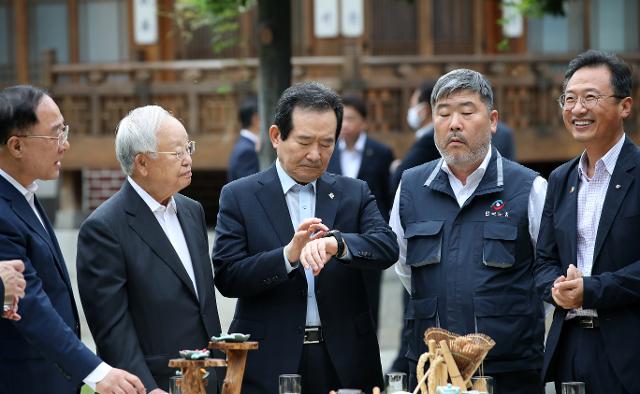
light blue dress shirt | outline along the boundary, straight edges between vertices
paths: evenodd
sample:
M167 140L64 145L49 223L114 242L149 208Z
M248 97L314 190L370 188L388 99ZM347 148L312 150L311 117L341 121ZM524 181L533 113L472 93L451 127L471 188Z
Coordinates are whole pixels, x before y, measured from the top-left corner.
M299 184L285 172L278 159L276 161L276 168L284 194L294 231L296 231L301 222L309 218L315 217L316 187L316 180L303 186ZM306 326L321 326L320 316L315 295L315 279L311 269L304 269L308 288L307 299ZM299 262L292 266L283 251L284 262L288 273L298 267Z

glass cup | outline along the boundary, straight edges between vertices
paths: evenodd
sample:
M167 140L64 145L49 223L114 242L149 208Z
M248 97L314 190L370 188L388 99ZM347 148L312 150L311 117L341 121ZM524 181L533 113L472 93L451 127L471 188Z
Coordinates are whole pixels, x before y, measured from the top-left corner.
M363 392L361 390L357 389L350 389L346 388L348 389L339 389L337 392L337 394L363 394Z
M474 390L476 390L482 393L493 394L493 388L494 384L492 376L474 376L471 378L472 388Z
M581 382L564 382L562 383L561 384L561 388L562 394L585 394L585 383Z
M408 381L406 373L402 372L391 372L386 374L386 378L385 393L389 394L401 391L407 391L408 385Z
M171 376L169 379L169 394L181 394L181 392L180 385L182 380L181 376Z
M297 374L283 374L279 376L279 394L301 394L301 375Z

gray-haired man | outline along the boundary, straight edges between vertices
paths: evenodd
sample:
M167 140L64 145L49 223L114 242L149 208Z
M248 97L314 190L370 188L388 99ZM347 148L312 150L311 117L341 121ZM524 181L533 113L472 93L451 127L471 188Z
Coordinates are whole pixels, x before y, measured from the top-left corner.
M77 265L79 290L87 319L101 357L111 364L136 373L151 394L165 393L168 389L170 376L175 373L168 366L169 359L178 357L178 350L206 348L210 336L221 334L216 304L211 263L208 253L208 242L203 210L201 204L177 193L191 183L191 166L195 145L180 122L159 106L145 106L131 111L119 124L115 141L117 158L127 178L120 191L96 209L82 225L79 232ZM216 391L215 373L209 377L208 394Z
M498 113L493 107L493 95L490 84L484 76L472 70L458 69L443 76L437 81L431 96L436 145L442 157L404 172L391 214L391 225L396 233L400 247L400 257L395 269L411 296L406 316L413 332L410 338L408 357L414 371L418 356L427 350L423 340L425 329L438 326L460 334L478 332L491 336L497 342L485 360L483 373L494 377L495 393L542 393L539 372L542 365L543 345L543 306L535 291L532 270L534 251L546 189L546 181L530 170L504 158L491 145L491 137L497 127Z

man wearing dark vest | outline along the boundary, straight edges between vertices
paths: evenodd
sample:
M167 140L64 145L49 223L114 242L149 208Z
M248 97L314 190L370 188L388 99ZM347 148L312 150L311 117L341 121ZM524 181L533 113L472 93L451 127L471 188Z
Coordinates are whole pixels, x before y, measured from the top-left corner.
M493 95L490 84L484 76L472 70L458 69L443 76L437 81L431 96L436 146L442 157L406 171L402 177L391 213L391 225L396 233L400 247L400 257L396 265L396 271L411 296L406 315L411 332L408 355L413 375L418 357L427 350L423 340L425 329L439 327L461 334L477 332L489 335L497 343L484 361L483 373L494 378L494 393L543 393L540 380L543 352L543 305L536 293L532 271L535 246L546 189L546 181L533 171L502 157L491 145L491 136L497 128L498 114L493 108ZM417 380L412 375L411 383L415 386Z

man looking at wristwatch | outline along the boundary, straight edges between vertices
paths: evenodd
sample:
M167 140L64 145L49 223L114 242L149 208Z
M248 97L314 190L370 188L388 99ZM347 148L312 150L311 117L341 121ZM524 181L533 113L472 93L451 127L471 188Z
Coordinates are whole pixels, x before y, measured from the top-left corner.
M317 83L305 83L288 88L278 102L274 123L269 130L270 140L278 155L275 165L263 172L234 181L224 187L221 193L213 258L216 286L224 296L238 298L235 315L229 331L251 334L251 338L260 342L260 348L249 355L243 382L243 393L277 392L279 374L298 373L302 374L302 391L306 393L325 393L341 387L354 387L368 392L383 383L379 349L362 273L364 269L386 269L397 260L398 247L393 233L380 213L366 182L325 172L341 129L343 108L340 98L335 92Z

